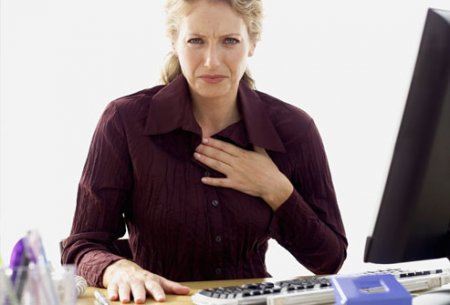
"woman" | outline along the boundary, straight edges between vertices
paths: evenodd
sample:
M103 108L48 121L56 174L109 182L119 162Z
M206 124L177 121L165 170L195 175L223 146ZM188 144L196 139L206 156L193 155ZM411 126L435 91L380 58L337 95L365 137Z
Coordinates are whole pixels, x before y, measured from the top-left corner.
M168 0L167 5L169 34L174 51L163 74L165 84L118 99L107 107L96 129L80 183L76 210L71 235L66 241L63 256L63 263L76 263L79 271L91 285L106 286L110 299L128 302L132 296L137 304L144 302L147 294L159 301L164 300L165 293L188 294L188 288L170 280L183 281L262 277L269 277L264 261L268 238L274 238L294 255L299 262L315 273L328 274L337 272L345 259L347 243L323 146L313 120L301 110L253 89L253 82L247 71L247 59L253 55L261 30L261 0ZM115 254L112 242L125 234L125 225L128 230L133 262Z

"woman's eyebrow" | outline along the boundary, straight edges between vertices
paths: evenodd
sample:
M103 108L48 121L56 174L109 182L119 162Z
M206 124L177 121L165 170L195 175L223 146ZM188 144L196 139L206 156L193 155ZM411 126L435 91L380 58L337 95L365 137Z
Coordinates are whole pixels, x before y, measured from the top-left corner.
M230 33L226 33L218 35L215 35L215 37L220 37L235 36L239 37L243 36L239 33L232 32ZM193 36L204 37L208 37L209 35L202 33L192 31L194 32L187 32L187 36Z

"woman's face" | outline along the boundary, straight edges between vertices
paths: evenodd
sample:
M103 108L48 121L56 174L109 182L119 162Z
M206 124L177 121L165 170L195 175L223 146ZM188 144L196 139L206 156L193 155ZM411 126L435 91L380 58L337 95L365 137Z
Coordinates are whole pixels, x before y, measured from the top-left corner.
M225 3L219 1L215 2L200 0L193 4L188 14L181 19L178 36L173 43L174 49L179 59L182 71L190 86L191 92L194 97L206 98L235 97L239 82L247 67L247 58L252 55L255 45L250 39L244 20Z

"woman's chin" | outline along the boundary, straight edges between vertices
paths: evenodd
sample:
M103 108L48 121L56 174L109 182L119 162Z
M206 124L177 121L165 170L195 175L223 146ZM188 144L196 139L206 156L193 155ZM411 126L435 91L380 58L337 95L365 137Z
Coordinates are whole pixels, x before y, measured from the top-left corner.
M230 86L223 84L204 84L200 86L198 86L196 91L196 95L200 96L200 97L209 99L222 97L230 94L231 88Z

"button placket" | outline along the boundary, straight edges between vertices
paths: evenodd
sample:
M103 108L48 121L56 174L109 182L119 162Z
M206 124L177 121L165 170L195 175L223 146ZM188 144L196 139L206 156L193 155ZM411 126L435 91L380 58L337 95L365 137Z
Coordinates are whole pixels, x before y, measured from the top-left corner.
M224 271L223 266L224 261L223 260L224 247L222 213L220 206L221 206L218 189L215 187L205 185L205 198L207 201L208 221L210 225L210 232L213 245L214 243L213 250L214 254L216 258L213 265L214 267L213 271L218 279L222 276ZM214 177L215 175L211 170L203 168L201 175L204 177Z

